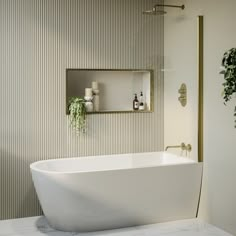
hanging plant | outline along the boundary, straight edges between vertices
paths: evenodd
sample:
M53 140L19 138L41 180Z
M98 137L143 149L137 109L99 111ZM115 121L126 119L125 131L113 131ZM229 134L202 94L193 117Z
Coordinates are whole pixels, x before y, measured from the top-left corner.
M225 82L223 84L224 88L223 93L224 104L225 104L233 98L231 97L235 94L236 96L236 48L233 48L224 53L224 57L223 55L222 65L224 68L221 72L221 74L224 74L224 78ZM235 120L236 118L236 106L234 112ZM236 119L235 121L235 129L236 127Z
M73 129L78 133L83 132L81 133L85 133L86 129L86 111L85 102L83 98L75 97L71 97L69 100L69 108L68 106L69 113L70 123Z

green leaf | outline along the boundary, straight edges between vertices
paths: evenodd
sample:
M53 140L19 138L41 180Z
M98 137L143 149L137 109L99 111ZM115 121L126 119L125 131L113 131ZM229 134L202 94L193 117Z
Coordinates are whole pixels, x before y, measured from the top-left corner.
M86 111L85 102L83 98L77 97L71 97L69 100L69 109L68 107L69 113L70 123L72 128L79 134L80 132L85 133L86 129Z
M225 69L220 72L222 75L223 73L225 82L222 84L224 88L224 89L222 93L224 101L224 104L231 100L233 95L236 94L236 48L232 48L223 54L222 65ZM236 108L235 106L234 116L236 116ZM235 127L236 129L236 124Z

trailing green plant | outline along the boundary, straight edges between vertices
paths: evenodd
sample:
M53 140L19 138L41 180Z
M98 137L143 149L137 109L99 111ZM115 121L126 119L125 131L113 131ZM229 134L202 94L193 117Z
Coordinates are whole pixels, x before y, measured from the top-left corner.
M69 100L69 104L68 108L69 112L70 123L73 129L78 133L82 132L83 134L86 130L86 111L85 102L83 98L77 97L71 97Z
M226 105L227 102L231 100L233 95L235 94L236 96L236 48L233 48L224 53L224 55L222 61L222 66L225 68L220 73L224 75L224 79L223 88L224 86L223 94L224 104ZM235 106L234 116L236 117L236 108ZM236 119L235 121L235 129L236 127Z

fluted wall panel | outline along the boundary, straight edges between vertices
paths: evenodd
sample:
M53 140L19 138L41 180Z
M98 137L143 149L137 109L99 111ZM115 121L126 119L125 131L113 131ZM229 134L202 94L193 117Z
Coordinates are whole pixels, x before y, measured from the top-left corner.
M14 218L37 215L42 213L33 186L29 167L30 163L38 160L64 157L152 151L157 151L163 149L163 84L161 71L163 43L163 18L159 16L147 16L142 14L143 10L151 8L156 1L150 0L0 0L0 156L0 184L1 190L0 201L0 219ZM66 68L140 69L154 69L154 112L138 114L126 113L88 115L88 132L79 136L70 128L68 118L65 113L65 102Z

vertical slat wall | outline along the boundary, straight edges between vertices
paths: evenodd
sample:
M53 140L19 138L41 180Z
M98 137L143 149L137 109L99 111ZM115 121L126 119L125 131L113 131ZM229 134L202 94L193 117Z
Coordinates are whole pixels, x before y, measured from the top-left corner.
M1 189L0 202L0 219L23 217L41 214L41 210L32 183L29 166L32 162L44 159L105 154L126 153L150 151L157 151L163 149L163 104L161 64L163 57L163 26L163 17L142 15L143 10L151 8L155 1L150 0L0 0L0 185ZM77 136L71 129L65 111L65 74L66 68L155 69L155 85L154 112L150 114L101 114L88 116L88 132L84 135Z

